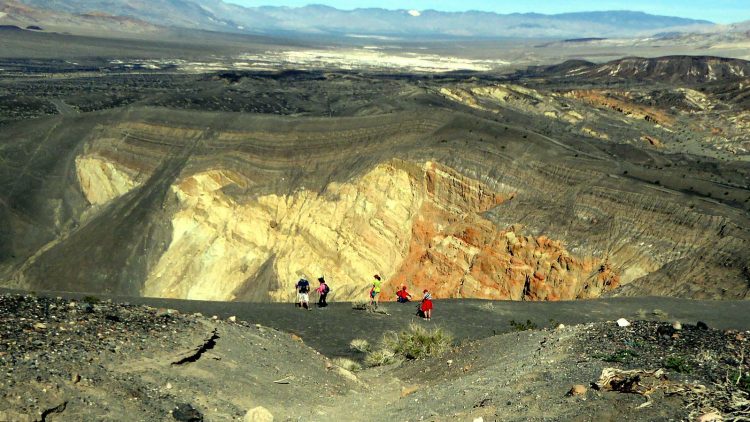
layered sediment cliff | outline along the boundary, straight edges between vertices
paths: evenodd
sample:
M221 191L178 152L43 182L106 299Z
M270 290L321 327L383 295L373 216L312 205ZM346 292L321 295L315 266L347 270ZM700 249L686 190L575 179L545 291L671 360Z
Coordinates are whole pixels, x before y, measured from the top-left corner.
M108 113L95 122L74 118L69 122L83 142L64 144L69 133L52 131L45 142L66 148L61 160L37 165L40 183L24 197L55 218L36 220L50 231L33 231L30 225L14 225L14 230L26 232L27 243L13 244L1 267L7 285L33 289L58 289L193 299L287 301L294 297L293 285L302 273L312 280L323 274L333 287L335 301L363 298L374 273L384 275L383 297L388 300L403 283L413 292L429 287L438 298L465 297L522 300L557 300L595 297L608 294L663 294L695 297L736 298L748 296L746 276L748 235L743 222L747 216L728 203L691 198L671 187L669 177L660 185L642 181L657 177L651 169L630 167L599 144L569 144L468 114L436 110L381 116L328 119L249 117L233 120L219 114L165 112L151 109L124 114ZM701 258L703 266L684 272L682 263ZM17 222L23 213L15 212L10 219ZM624 167L634 176L622 176Z

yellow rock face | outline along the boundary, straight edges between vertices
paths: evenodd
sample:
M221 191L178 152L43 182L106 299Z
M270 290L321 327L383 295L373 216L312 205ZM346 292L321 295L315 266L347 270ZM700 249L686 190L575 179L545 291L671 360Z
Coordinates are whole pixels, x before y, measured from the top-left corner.
M339 299L365 295L372 275L378 273L388 276L395 262L399 262L409 244L412 220L423 199L422 190L417 181L406 171L393 164L382 164L352 184L332 184L323 195L303 189L291 195L266 195L251 201L241 203L223 193L222 188L232 183L239 184L248 183L224 171L211 171L190 176L172 188L182 208L172 217L173 239L168 249L152 272L145 285L144 296L216 300L233 300L235 292L271 258L281 285L268 292L273 300L288 301L294 297L293 286L302 273L312 281L322 274L331 282Z
M126 193L140 184L127 169L106 159L91 155L77 157L75 161L78 180L81 188L88 202L93 205L102 205Z
M248 291L260 293L259 300L294 301L294 285L302 274L314 283L323 274L334 290L332 300L365 299L374 273L384 276L383 300L392 300L395 289L403 283L418 289L428 288L440 297L472 297L509 299L550 300L595 296L619 283L619 277L595 259L577 259L569 255L560 242L523 236L513 230L500 230L480 215L515 195L509 187L499 186L503 194L446 166L427 161L424 165L396 160L379 165L361 177L346 183L331 183L323 193L302 189L287 195L271 194L255 197L226 193L239 192L255 183L242 174L217 168L183 177L170 188L178 207L171 216L172 236L170 245L149 272L142 291L143 296L224 301L232 301ZM128 171L105 159L89 156L77 160L82 189L92 204L104 204L138 185Z

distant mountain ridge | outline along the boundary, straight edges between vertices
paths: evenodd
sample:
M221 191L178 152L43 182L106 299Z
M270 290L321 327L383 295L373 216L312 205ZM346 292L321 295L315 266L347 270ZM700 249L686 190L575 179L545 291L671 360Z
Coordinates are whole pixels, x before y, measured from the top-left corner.
M549 66L534 66L519 74L541 77L563 78L572 80L610 82L619 80L676 83L704 83L716 81L723 82L741 81L750 78L750 61L732 58L701 56L666 56L653 58L628 57L601 64L597 64L581 60L571 60L560 64Z
M549 37L556 38L633 36L712 25L710 21L647 14L642 12L624 11L585 12L548 15L534 13L522 14L501 14L477 11L457 12L393 10L374 8L342 10L322 5L311 5L297 8L268 6L250 8L215 0L21 0L29 6L74 14L102 13L139 19L155 25L194 28L223 31L271 34L279 32L290 32L329 35L455 37L495 38L504 37L535 38Z

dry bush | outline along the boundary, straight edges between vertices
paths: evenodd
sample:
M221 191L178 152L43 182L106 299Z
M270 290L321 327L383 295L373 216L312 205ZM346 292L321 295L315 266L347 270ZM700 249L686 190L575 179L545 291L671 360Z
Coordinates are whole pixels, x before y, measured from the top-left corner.
M489 302L489 301L480 305L479 308L486 311L493 311L495 307L493 302Z
M353 339L350 343L350 349L361 353L366 353L370 351L371 349L370 345L368 341L364 339Z
M350 359L344 358L337 358L333 360L333 364L339 367L347 370L351 372L355 372L361 370L362 366L357 362Z
M391 331L385 333L381 342L381 349L375 352L370 353L366 358L366 363L371 366L378 366L378 362L390 360L384 357L391 357L398 359L416 359L431 356L438 356L444 353L450 349L453 343L453 336L441 328L428 329L419 324L410 324L409 328L398 333Z
M393 351L385 349L379 349L379 350L368 353L364 361L366 365L371 367L387 365L395 363L401 360Z
M352 309L359 310L368 310L370 307L370 302L365 300L359 300L352 302Z

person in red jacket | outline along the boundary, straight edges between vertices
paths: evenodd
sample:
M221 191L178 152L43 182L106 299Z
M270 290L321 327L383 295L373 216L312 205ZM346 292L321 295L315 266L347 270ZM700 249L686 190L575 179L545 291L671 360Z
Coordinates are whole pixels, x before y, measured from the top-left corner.
M402 303L404 303L409 302L412 297L412 295L407 292L407 286L403 285L401 290L397 291L396 296L397 294L397 302Z
M423 292L423 298L420 306L420 310L423 318L427 320L431 320L431 312L433 308L432 296L426 288Z

